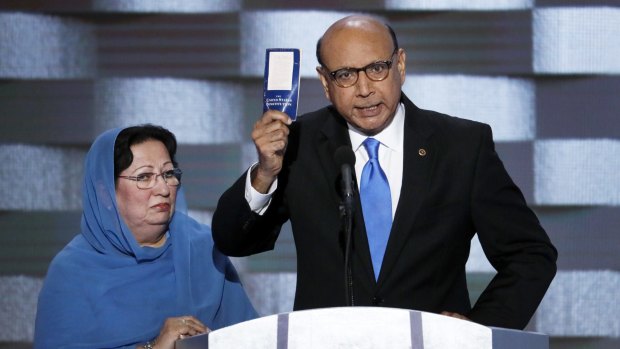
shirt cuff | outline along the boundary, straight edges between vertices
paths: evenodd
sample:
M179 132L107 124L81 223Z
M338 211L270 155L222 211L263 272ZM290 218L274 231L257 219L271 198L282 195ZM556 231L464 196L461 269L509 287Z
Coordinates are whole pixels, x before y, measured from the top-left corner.
M257 162L251 166L247 172L246 176L245 187L245 198L249 205L252 211L260 215L262 215L267 209L271 201L272 195L277 188L277 177L270 187L266 194L261 193L254 189L251 184L251 173L254 168L259 164Z

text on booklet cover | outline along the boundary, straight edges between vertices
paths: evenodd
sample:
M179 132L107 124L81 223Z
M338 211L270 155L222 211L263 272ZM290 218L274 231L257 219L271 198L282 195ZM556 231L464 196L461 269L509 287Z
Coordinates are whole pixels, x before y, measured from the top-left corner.
M292 121L296 119L297 113L300 77L300 66L301 54L299 49L289 48L271 48L266 50L266 55L264 81L263 112L270 110L278 110L288 114Z

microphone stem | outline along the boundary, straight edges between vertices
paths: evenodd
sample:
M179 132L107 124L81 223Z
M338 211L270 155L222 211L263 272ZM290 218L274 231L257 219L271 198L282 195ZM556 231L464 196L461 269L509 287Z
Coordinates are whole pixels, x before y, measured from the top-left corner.
M344 207L343 214L345 234L345 286L347 298L346 301L348 306L354 306L353 281L351 262L351 250L353 212L353 184L351 166L347 164L343 164L341 169L343 177L343 205Z

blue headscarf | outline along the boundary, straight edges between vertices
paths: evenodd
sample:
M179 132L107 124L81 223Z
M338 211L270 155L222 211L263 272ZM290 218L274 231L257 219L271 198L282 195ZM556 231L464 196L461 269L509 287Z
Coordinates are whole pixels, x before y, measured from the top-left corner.
M187 216L183 190L179 186L176 202L176 210L169 225L168 237L163 246L155 248L140 246L118 212L115 190L114 165L114 143L121 129L113 129L102 134L96 139L86 157L83 191L83 211L80 233L52 261L39 298L35 328L35 348L103 348L132 347L157 337L166 318L187 315L195 316L212 330L253 318L257 316L240 283L235 270L229 259L214 247L210 229Z

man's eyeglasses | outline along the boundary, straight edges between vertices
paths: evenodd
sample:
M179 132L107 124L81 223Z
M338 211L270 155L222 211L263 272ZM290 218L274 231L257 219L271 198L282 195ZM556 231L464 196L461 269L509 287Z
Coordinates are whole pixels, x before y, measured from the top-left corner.
M368 78L373 81L380 81L384 80L388 77L390 69L393 63L393 60L377 61L360 68L343 68L328 73L339 87L346 88L355 85L358 80L360 71L364 71ZM391 56L392 57L399 51L396 49Z
M149 189L154 187L157 183L157 177L161 176L164 181L168 186L175 187L179 185L181 180L182 172L179 168L175 168L170 170L165 171L159 174L150 172L140 174L136 176L117 176L120 178L128 179L136 182L137 187L140 189Z

